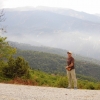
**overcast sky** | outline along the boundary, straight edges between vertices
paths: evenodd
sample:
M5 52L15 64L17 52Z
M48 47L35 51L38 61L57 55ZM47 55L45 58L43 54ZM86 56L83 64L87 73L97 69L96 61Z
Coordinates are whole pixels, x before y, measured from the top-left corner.
M0 7L9 8L21 7L30 6L34 7L41 6L56 7L65 8L69 8L74 10L81 11L93 14L97 13L100 14L100 0L0 0Z

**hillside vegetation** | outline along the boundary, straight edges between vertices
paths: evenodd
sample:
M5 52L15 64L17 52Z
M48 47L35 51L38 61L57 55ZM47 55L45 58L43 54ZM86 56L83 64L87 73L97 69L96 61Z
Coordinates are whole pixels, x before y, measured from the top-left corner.
M15 57L20 56L24 57L29 63L29 64L32 69L36 69L46 72L54 74L59 74L66 75L66 69L65 71L66 61L66 57L60 56L56 54L44 53L45 52L31 51L26 51L18 50L16 55L15 56ZM90 62L79 60L75 60L76 73L79 74L86 76L89 76L95 78L96 80L100 80L100 71L99 73L100 69L100 65Z
M50 47L42 46L35 46L28 44L15 42L9 41L9 44L14 47L21 50L25 50L36 51L43 52L47 53L56 54L60 56L66 57L66 52L68 51L63 49ZM86 61L91 63L92 62L97 64L100 65L100 61L95 59L86 57L73 53L74 58L78 60L79 61Z
M66 58L62 56L56 55L58 54L53 54L41 52L35 51L27 51L17 50L9 45L7 41L6 43L6 38L2 37L0 37L0 52L1 50L0 57L0 82L9 83L19 84L36 85L45 86L62 87L67 87L68 83L67 78L65 74L66 73L65 69L66 63ZM81 74L81 75L78 74L78 70L79 64L78 66L79 62L80 64L82 63L83 65L83 62L80 62L80 60L77 65L77 62L76 63L77 66L76 67L78 82L78 88L85 89L100 89L100 83L96 80L91 77L89 77L90 73L88 72L84 74L88 74L88 77ZM96 67L94 68L99 68L99 65L94 65ZM88 63L88 66L93 65L93 64L89 63L91 64ZM81 66L80 65L81 69L85 67L83 67ZM87 65L86 62L85 63L85 64ZM88 67L86 65L87 69ZM82 70L83 72L85 71L83 70ZM95 72L94 75L96 75ZM19 57L22 56L24 57ZM16 55L15 53L16 51ZM29 65L28 63L29 61ZM43 72L44 71L46 72Z
M0 78L0 82L5 83L20 84L29 85L42 86L53 87L66 88L68 85L68 80L66 76L61 75L49 74L39 70L32 70L30 69L29 71L30 77L26 77L28 78L22 76L20 77L16 77L12 79L13 78L1 77ZM95 90L93 89L97 90L100 90L100 82L94 82L92 79L91 81L87 80L91 77L78 76L81 78L78 78L78 89L88 89Z
M18 84L33 85L44 86L61 87L66 88L68 85L68 81L66 75L63 74L58 71L62 69L56 68L53 65L53 68L50 64L51 68L49 72L49 65L47 70L47 68L45 68L48 73L41 71L42 69L41 70L36 68L37 67L33 68L32 67L30 68L27 62L24 58L20 57L18 55L19 52L20 56L21 56L22 53L26 57L25 55L27 54L27 58L29 56L28 60L30 58L31 58L28 54L28 53L32 55L32 53L36 55L33 57L40 57L40 58L40 59L39 59L34 60L34 62L37 60L39 61L41 59L41 64L43 63L42 60L45 60L47 64L45 65L47 66L49 61L48 60L47 58L51 59L52 57L51 63L56 63L55 65L59 64L55 62L59 61L59 58L62 58L62 61L66 58L62 57L61 57L57 55L44 53L33 51L24 51L18 50L16 56L18 56L18 57L16 57L12 58L14 57L9 58L7 62L4 62L4 65L1 67L0 65L0 82L9 83ZM100 89L100 83L96 80L91 77L89 77L77 74L78 84L78 88L81 89ZM54 70L57 69L58 72L57 72ZM53 71L53 70L56 72L55 74ZM41 57L45 57L43 59ZM33 60L32 58L31 62ZM52 59L54 58L55 60ZM34 66L36 66L35 64ZM41 66L40 68L42 68ZM39 68L39 65L38 66Z
M1 31L0 38L0 82L7 83L20 84L31 85L48 86L57 87L61 87L66 88L68 85L68 81L66 76L66 72L65 68L66 64L66 53L61 51L63 50L53 49L51 51L50 48L44 52L45 49L43 47L43 52L37 51L33 51L24 49L22 50L13 47L16 47L9 44L6 39L8 39L6 37L2 37L1 35L3 32L4 28L1 28L0 26L0 33ZM77 74L78 84L78 88L83 89L100 89L100 74L99 72L100 68L100 64L97 63L97 64L88 60L76 59L75 57L75 65ZM36 23L33 23L32 20L29 24L26 14L26 12L23 12L24 16L20 19L22 12L21 13L17 13L18 16L16 16L13 12L12 16L13 14L15 16L13 19L10 17L11 15L10 13L7 14L8 22L7 22L10 27L8 32L12 33L7 36L11 36L15 41L14 37L19 36L18 41L23 38L20 37L24 35L21 35L23 28L25 32L28 33L28 37L26 34L27 40L29 39L30 40L32 38L28 38L29 34L31 31L31 33L35 33L34 36L38 37L40 34L39 32L38 36L35 30L35 32L34 31L32 32L30 28L27 29L27 25L36 26L37 21L43 26L43 19L45 20L45 11L44 14L36 11L33 15L34 15L35 14L34 18L31 16L30 17L29 19L37 19L37 18L42 20L37 20ZM71 17L67 17L62 15L56 14L53 13L52 18L53 19L52 21L48 20L48 18L51 19L51 17L47 14L52 14L48 12L46 13L48 17L47 19L46 19L49 24L46 25L48 28L44 28L47 30L42 29L39 30L37 26L36 30L41 32L44 30L46 33L49 32L52 33L52 30L58 29L59 28L63 29L65 27L64 23L68 22L66 25L70 25L68 23L69 22L72 21L73 18ZM63 23L61 20L63 27L59 27L61 26L61 24L57 24L57 26L55 25L59 20L56 16L60 16L58 18L63 19ZM81 19L74 18L73 22L74 21L77 23L81 22ZM48 35L48 37L49 38L45 37L47 35L41 33L42 36L43 34L43 41L45 39L51 38ZM82 21L83 25L83 28L88 29L90 29L85 26L84 26L87 21ZM0 25L2 21L2 17L4 17L4 15L1 11L0 21ZM35 16L40 15L43 14L42 18L39 18ZM52 27L48 32L49 25L50 23ZM53 42L50 41L50 44L55 43L55 37ZM67 43L69 46L68 42L63 41L62 44L60 40L60 42L62 46L63 42ZM57 34L60 32L56 32L55 36L52 37L58 36ZM80 29L81 30L81 26L80 28L77 26L78 27L74 30ZM26 25L25 27L23 25L19 24L22 23L25 25ZM58 41L60 36L63 34L59 34ZM9 19L9 18L13 20L12 21L12 23ZM96 29L99 27L96 27L98 24L95 25ZM74 29L75 25L71 28ZM25 21L25 17L25 15L27 20ZM67 33L64 33L63 36L65 35ZM16 18L20 20L17 21ZM54 22L55 18L57 20ZM23 27L20 27L19 25L23 26ZM26 22L24 24L23 21L24 21ZM28 29L30 30L30 32L29 33ZM30 15L31 14L31 13L27 15ZM33 29L35 28L30 27ZM51 34L47 34L50 35L52 36ZM19 23L18 21L20 21L20 23ZM49 49L49 52L46 52L48 51ZM20 16L19 18L17 17ZM91 22L90 25L91 27ZM17 29L16 27L17 24ZM90 31L92 30L87 30ZM96 31L98 30L93 30ZM32 39L33 41L33 36ZM53 55L52 53L53 50ZM65 18L65 22L64 20ZM52 25L53 23L53 27ZM13 29L12 27L13 25Z

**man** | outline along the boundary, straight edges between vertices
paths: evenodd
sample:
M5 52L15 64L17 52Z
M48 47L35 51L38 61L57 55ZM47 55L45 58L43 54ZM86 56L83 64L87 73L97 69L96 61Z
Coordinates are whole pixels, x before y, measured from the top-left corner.
M77 89L77 82L75 70L74 61L74 57L73 59L72 54L69 50L67 53L68 54L67 63L66 70L67 70L68 84L68 88L69 90L72 86L72 80L74 83L74 89Z

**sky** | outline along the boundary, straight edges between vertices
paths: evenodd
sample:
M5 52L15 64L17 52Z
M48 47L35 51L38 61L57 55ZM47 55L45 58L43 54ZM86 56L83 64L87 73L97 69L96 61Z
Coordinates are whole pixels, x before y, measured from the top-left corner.
M0 0L0 8L9 8L24 7L28 6L33 7L41 6L54 7L65 8L72 9L78 11L80 11L92 14L100 14L100 0Z

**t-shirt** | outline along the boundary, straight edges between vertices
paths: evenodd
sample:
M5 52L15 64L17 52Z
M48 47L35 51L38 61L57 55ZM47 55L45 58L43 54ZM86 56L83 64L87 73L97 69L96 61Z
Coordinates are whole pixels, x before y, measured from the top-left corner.
M72 57L68 58L67 57L67 61L68 67L72 62L73 64L73 66L71 66L71 69L74 69L74 58Z

